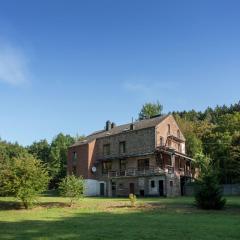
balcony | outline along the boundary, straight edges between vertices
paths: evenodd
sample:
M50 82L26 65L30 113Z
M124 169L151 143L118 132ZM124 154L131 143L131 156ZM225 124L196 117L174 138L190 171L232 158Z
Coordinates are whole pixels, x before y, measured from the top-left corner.
M164 169L162 169L158 167L150 167L146 169L140 169L142 170L135 168L129 168L125 170L113 171L109 171L108 173L104 174L102 174L106 176L109 178L113 178L132 177L139 177L148 176L163 175L167 173L169 174L173 174L174 173L174 169L172 166L168 166Z

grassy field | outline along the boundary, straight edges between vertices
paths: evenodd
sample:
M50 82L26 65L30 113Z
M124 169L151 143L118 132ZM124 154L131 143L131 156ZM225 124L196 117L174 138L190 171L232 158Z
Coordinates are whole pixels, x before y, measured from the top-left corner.
M98 240L119 239L123 240L156 239L202 239L206 240L223 239L240 239L240 197L228 197L226 209L221 211L205 211L196 209L193 204L193 198L188 197L174 198L151 198L139 199L136 207L131 209L128 199L88 198L79 201L73 208L69 208L66 203L66 199L58 197L40 197L38 206L31 210L17 209L13 209L18 207L12 198L0 198L0 239L73 239L87 240L91 239Z

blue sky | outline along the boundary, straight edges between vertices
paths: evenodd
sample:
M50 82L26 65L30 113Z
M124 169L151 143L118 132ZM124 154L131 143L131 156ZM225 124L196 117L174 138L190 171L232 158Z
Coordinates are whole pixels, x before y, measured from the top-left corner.
M57 133L86 134L104 127L105 121L109 119L119 124L131 121L132 117L136 118L142 103L159 100L164 106L164 112L176 110L202 110L209 106L236 103L240 98L240 1L236 0L167 1L145 1L137 0L119 1L105 0L97 1L52 0L26 1L0 0L0 137L9 141L17 141L25 146L36 140L45 138L51 140Z

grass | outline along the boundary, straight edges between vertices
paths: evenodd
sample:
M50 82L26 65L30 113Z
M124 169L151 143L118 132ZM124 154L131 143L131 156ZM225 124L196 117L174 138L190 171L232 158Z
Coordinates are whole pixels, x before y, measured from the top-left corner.
M18 209L13 208L20 208L12 198L0 198L0 239L59 239L98 240L119 239L123 240L156 239L202 239L206 240L223 239L239 239L240 233L240 197L228 197L226 209L219 211L205 211L196 209L193 204L193 198L189 197L173 198L150 198L138 199L136 207L131 209L129 199L91 198L86 198L80 201L72 208L67 207L67 200L60 197L52 197L44 196L39 198L39 203L35 208L30 210Z

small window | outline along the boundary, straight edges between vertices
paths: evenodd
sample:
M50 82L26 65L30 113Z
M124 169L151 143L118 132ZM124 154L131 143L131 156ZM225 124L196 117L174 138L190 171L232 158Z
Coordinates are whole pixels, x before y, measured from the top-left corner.
M177 136L180 140L180 130L177 130Z
M169 136L171 132L171 128L169 123L168 125L168 132Z
M170 181L170 187L173 187L173 181Z
M75 152L73 152L72 161L73 164L75 165L77 161L77 153Z
M119 183L119 187L118 185L119 189L123 189L124 188L124 184L123 183Z
M169 138L167 142L168 147L171 147L171 140Z
M123 141L119 143L119 153L122 154L126 153L126 143L127 142Z
M155 181L153 179L151 182L151 188L155 188Z
M163 137L160 137L160 146L164 146L164 141Z
M75 177L77 173L77 169L76 166L73 166L72 169L72 175L75 175Z
M181 146L179 142L178 145L178 152L181 152Z
M103 153L106 157L106 155L110 155L110 144L104 144L103 147Z

